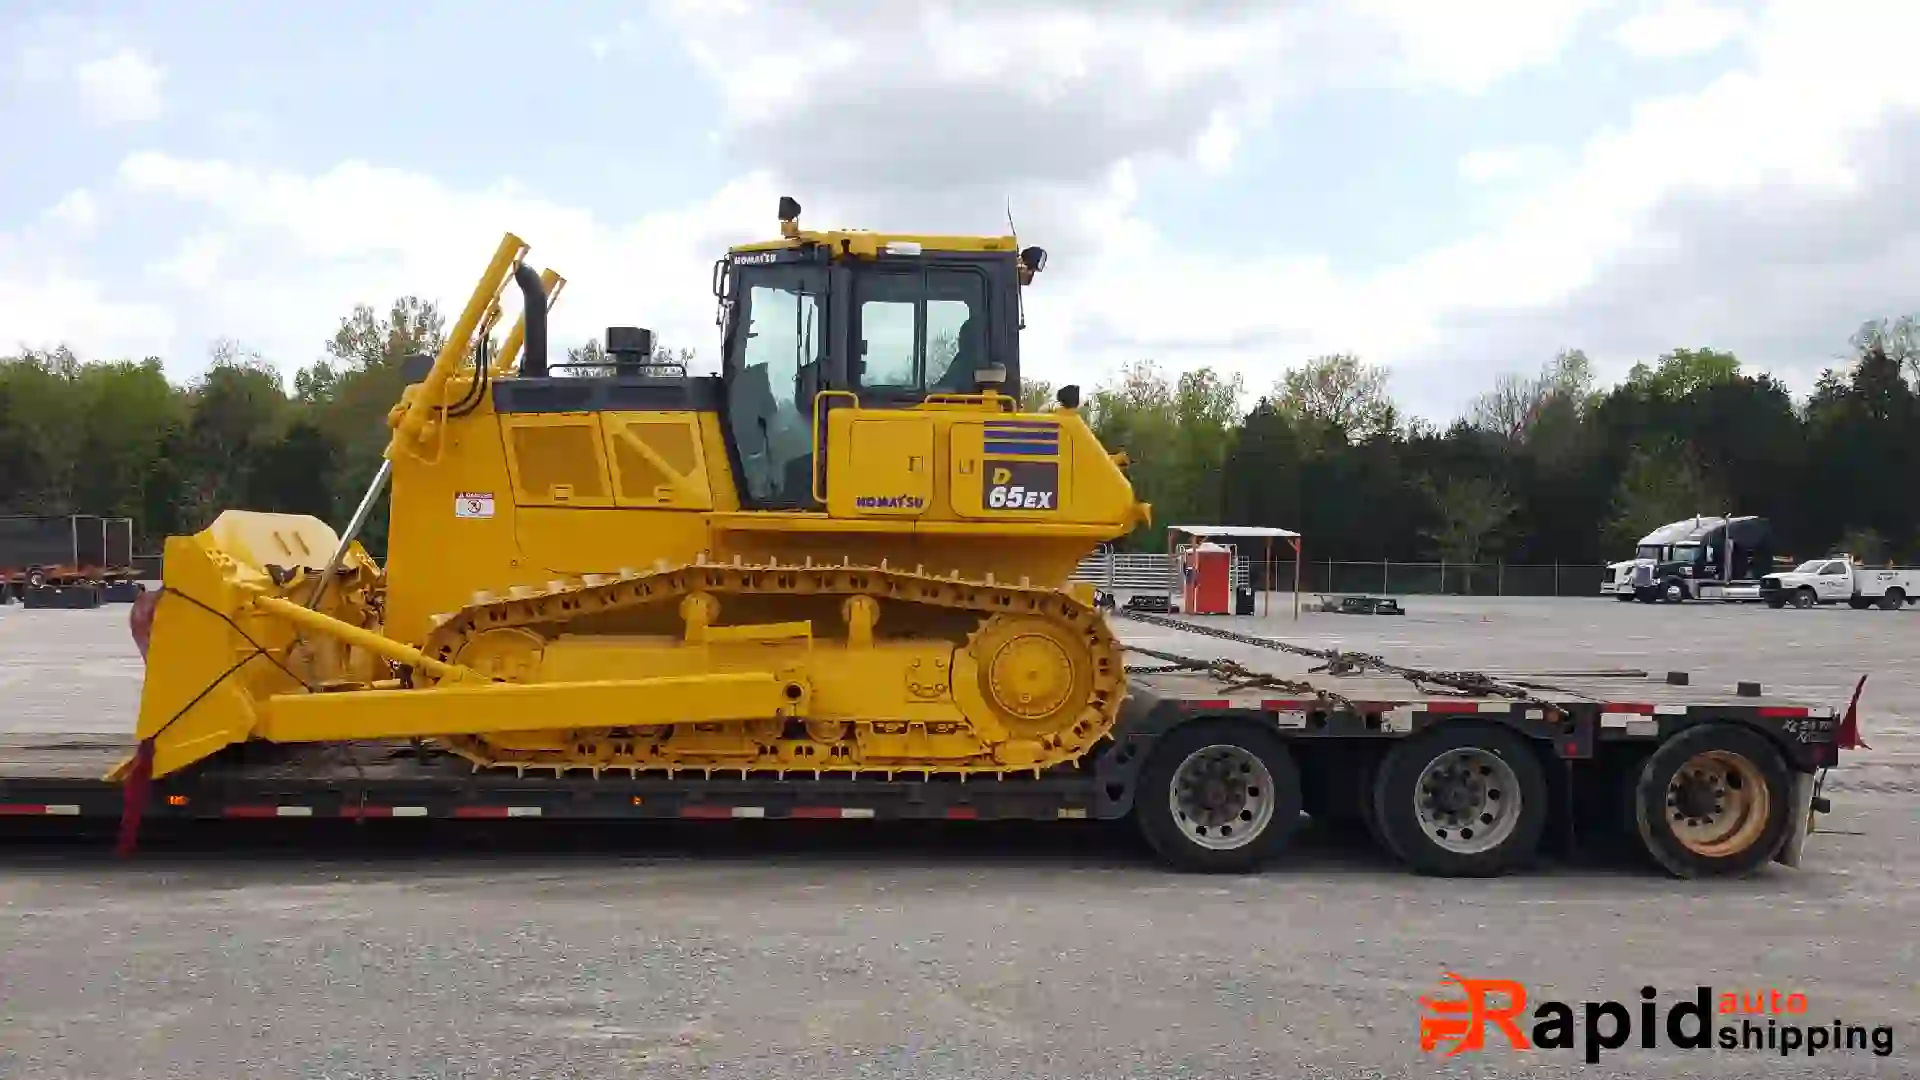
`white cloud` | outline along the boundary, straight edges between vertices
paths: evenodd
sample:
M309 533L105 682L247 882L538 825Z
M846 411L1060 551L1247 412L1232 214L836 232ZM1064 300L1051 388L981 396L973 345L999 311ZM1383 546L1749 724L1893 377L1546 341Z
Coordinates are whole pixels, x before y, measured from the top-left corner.
M107 56L80 63L72 73L84 103L101 119L114 123L129 123L150 120L158 116L162 105L161 87L165 72L138 51L124 47Z
M1688 56L1715 49L1735 39L1751 27L1745 12L1726 7L1709 5L1696 0L1658 0L1657 4L1622 23L1614 32L1613 39L1630 53L1644 58L1667 59Z
M215 160L191 160L151 152L132 155L120 167L120 180L136 193L198 205L214 215L215 231L189 238L153 272L185 287L206 324L254 346L289 369L316 357L328 333L358 302L380 306L407 293L438 300L452 319L503 233L512 232L531 245L530 262L557 270L568 282L554 313L555 349L599 334L609 325L650 325L667 345L696 347L703 361L712 360L712 300L707 288L712 263L729 243L770 235L776 193L765 176L747 176L693 206L620 223L522 193L509 181L478 191L456 190L418 173L349 161L317 175L257 170ZM517 307L510 288L505 302L510 316Z
M90 235L98 224L99 213L98 202L86 188L78 188L68 193L46 212L48 217L63 224L79 235Z
M1472 150L1462 156L1458 163L1459 175L1472 184L1488 184L1521 178L1548 168L1555 162L1556 156L1550 148L1538 146L1505 146Z

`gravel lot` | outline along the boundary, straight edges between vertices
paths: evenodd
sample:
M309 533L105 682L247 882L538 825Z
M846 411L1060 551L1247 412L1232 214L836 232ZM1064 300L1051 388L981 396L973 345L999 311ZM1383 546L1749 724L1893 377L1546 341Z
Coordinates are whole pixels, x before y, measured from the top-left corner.
M1254 878L1188 879L1153 870L1124 833L1097 828L698 827L631 833L539 831L424 833L371 850L340 836L265 830L190 835L127 866L103 857L98 844L16 840L0 848L0 1077L553 1077L631 1075L853 1077L1916 1075L1920 891L1920 612L1641 606L1606 601L1409 597L1407 617L1285 616L1223 624L1440 667L1685 669L1700 687L1758 678L1769 692L1839 703L1863 672L1866 750L1833 775L1836 808L1799 871L1776 867L1746 882L1677 883L1633 866L1565 865L1490 883L1412 878L1370 854L1312 839L1284 866ZM1810 1023L1893 1024L1894 1054L1770 1054L1624 1047L1587 1066L1574 1052L1489 1050L1445 1063L1417 1049L1419 1002L1447 972L1524 980L1533 999L1637 1001L1641 985L1658 986L1663 1006L1697 987L1805 993ZM121 607L95 612L27 612L0 607L0 731L119 731L129 728L140 676ZM1153 634L1158 646L1271 659L1181 635Z

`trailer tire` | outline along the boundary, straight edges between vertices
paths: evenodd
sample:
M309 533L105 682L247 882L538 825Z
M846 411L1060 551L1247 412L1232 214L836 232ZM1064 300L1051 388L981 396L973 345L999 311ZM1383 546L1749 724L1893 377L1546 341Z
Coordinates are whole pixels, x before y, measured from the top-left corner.
M1878 606L1883 610L1893 611L1901 608L1905 602L1904 591L1897 587L1888 589L1879 599Z
M1871 599L1860 597L1853 597L1848 600L1849 607L1854 610L1866 610L1875 605Z
M1786 597L1777 593L1766 596L1764 601L1767 607L1771 609L1783 609L1787 603Z
M1300 826L1303 803L1299 771L1288 745L1271 731L1251 722L1234 720L1197 720L1181 726L1159 739L1143 770L1133 812L1142 835L1164 863L1177 870L1206 873L1243 873L1255 870L1288 846Z
M1548 789L1544 771L1529 741L1503 725L1461 720L1441 725L1394 745L1380 765L1373 789L1374 811L1389 850L1416 873L1453 877L1492 877L1526 867L1536 855L1548 816Z
M47 585L47 576L44 570L36 567L30 570L27 575L25 581L27 587L37 589Z
M1763 734L1736 724L1714 723L1689 727L1665 741L1642 763L1634 787L1634 822L1646 853L1675 877L1739 876L1769 862L1787 840L1792 820L1792 775L1778 749Z

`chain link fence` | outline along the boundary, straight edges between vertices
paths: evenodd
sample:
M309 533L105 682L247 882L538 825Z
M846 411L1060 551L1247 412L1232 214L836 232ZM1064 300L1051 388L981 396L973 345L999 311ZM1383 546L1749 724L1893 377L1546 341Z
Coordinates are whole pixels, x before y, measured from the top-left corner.
M1473 563L1324 560L1309 559L1300 565L1299 587L1303 592L1401 595L1538 596L1597 596L1608 570L1604 565L1577 563ZM1177 591L1181 580L1178 566L1163 553L1094 554L1082 562L1072 579L1121 591ZM1295 580L1295 561L1277 559L1270 563L1243 556L1235 560L1232 577L1235 587L1249 581L1255 590L1292 591Z

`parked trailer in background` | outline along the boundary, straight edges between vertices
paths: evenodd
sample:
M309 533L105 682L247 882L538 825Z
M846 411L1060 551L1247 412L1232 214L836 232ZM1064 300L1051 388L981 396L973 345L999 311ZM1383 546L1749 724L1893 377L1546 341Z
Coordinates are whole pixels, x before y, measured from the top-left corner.
M1761 596L1770 608L1789 606L1808 608L1829 603L1844 602L1856 610L1878 607L1883 610L1897 610L1905 604L1920 602L1920 569L1863 567L1846 554L1835 554L1826 558L1807 561L1787 572L1766 575L1761 582Z
M131 518L73 515L0 515L0 603L17 599L32 607L91 608L105 601L130 601L142 591L134 568Z

